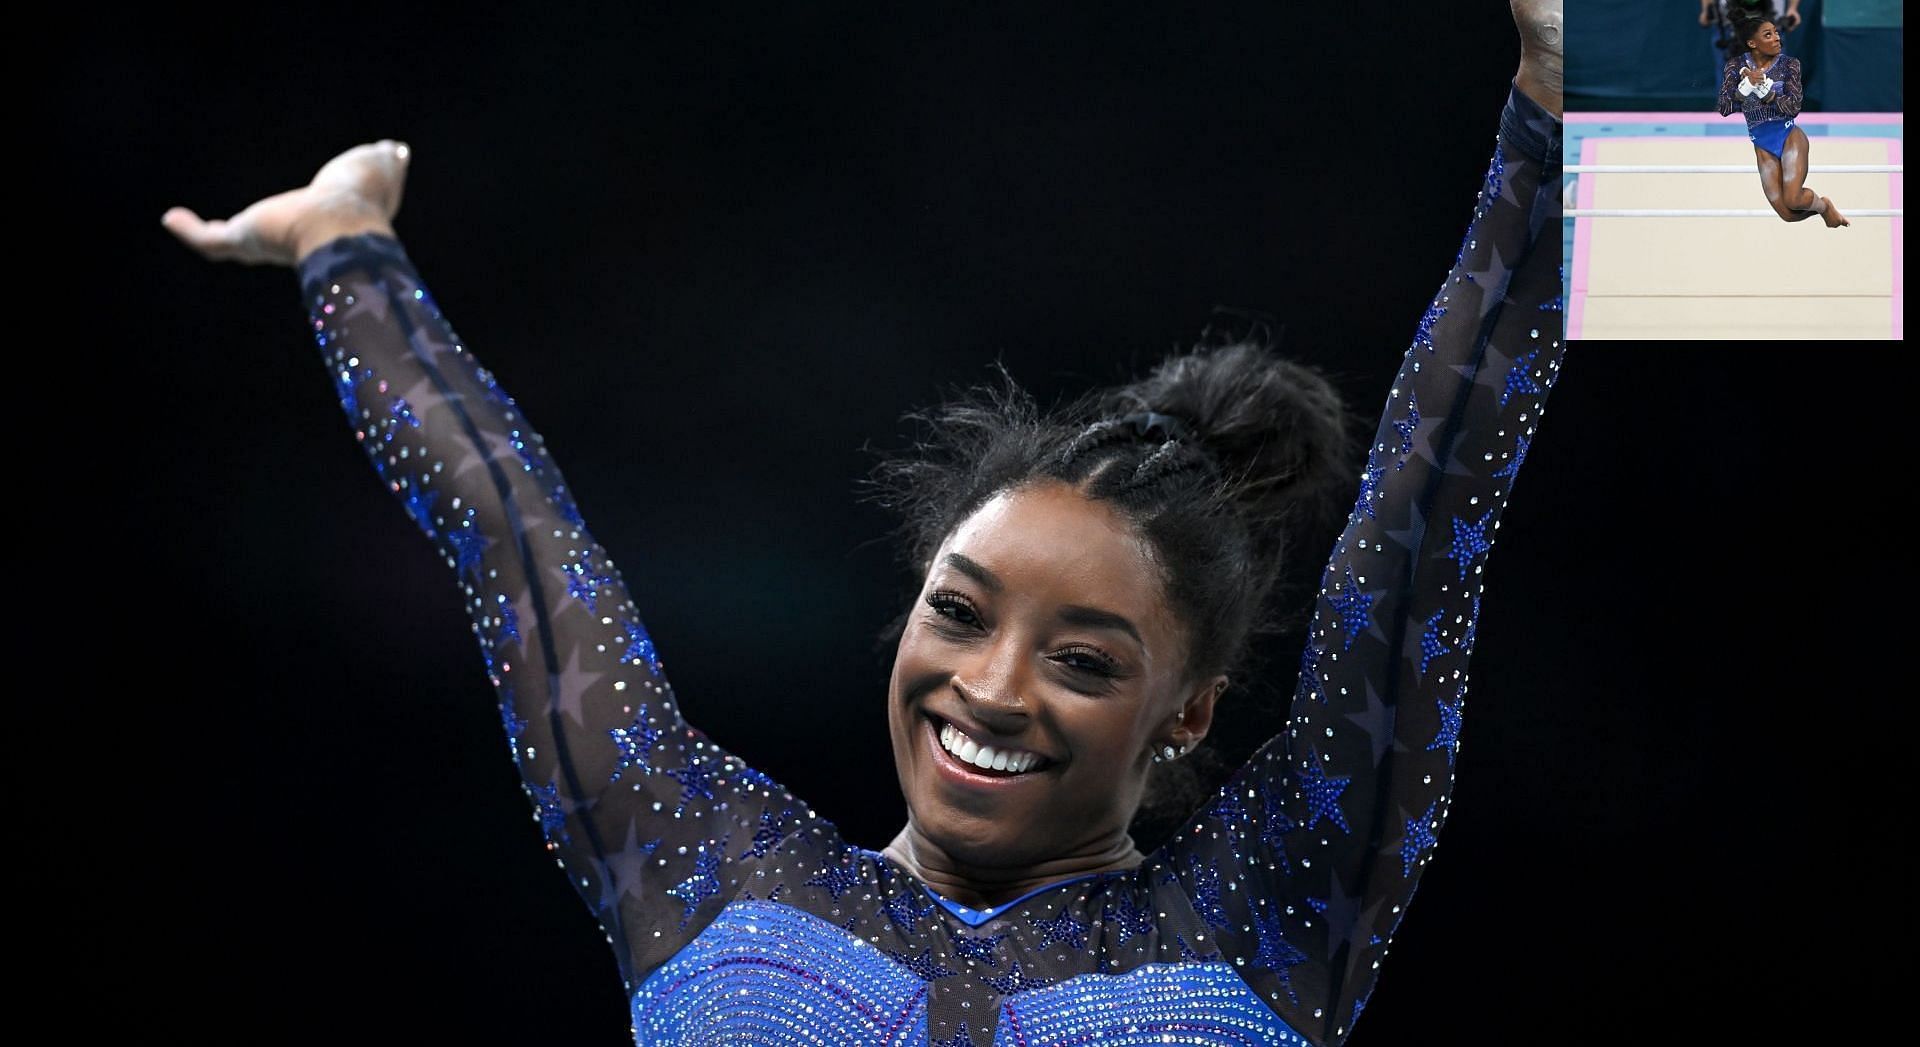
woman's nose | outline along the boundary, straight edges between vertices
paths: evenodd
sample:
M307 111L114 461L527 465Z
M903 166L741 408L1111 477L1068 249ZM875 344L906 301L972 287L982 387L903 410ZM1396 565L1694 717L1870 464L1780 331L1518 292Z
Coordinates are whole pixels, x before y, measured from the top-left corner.
M1020 655L1014 643L997 643L982 651L976 660L956 673L954 681L970 708L981 718L1023 716L1029 711L1025 689L1031 682L1022 669Z

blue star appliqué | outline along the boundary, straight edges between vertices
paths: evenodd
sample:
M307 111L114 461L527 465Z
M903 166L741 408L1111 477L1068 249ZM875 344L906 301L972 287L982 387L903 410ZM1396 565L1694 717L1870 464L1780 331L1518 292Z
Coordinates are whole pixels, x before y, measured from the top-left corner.
M1515 477L1523 464L1529 448L1530 439L1527 434L1522 433L1518 436L1516 449L1510 461L1500 469L1490 475L1495 478L1510 478Z
M512 685L504 685L501 691L502 696L500 706L503 727L509 739L510 747L515 750L517 763L517 744L527 725L527 721L517 716L514 703L515 697Z
M1536 349L1515 360L1505 377L1505 385L1500 402L1503 408L1508 405L1509 401L1516 393L1537 394L1545 392L1530 373L1531 364L1539 355L1540 350Z
M1459 747L1459 733L1461 729L1464 687L1462 687L1462 697L1452 703L1436 699L1441 721L1441 725L1437 734L1425 750L1445 749L1450 766L1452 766Z
M829 890L833 899L837 901L842 893L859 884L859 873L852 862L825 865L820 873L805 881L805 886L822 886Z
M560 843L570 843L570 835L565 827L566 813L559 795L557 782L551 782L544 786L529 786L539 807L539 818L542 830L550 842L557 830Z
M948 1039L936 1039L931 1041L931 1047L975 1047L968 1032L967 1023L963 1020L956 1035Z
M1201 813L1201 817L1209 817L1219 820L1228 830L1236 830L1246 815L1241 798L1233 785L1229 783L1220 789L1213 800Z
M1303 649L1295 699L1311 695L1324 703L1329 700L1322 680L1318 672L1318 664L1325 651L1310 640Z
M995 964L994 952L999 942L1010 935L1002 934L984 934L971 936L955 935L951 940L954 952L959 956L985 962L991 965Z
M1290 983L1290 968L1304 963L1308 958L1306 954L1286 940L1282 931L1280 913L1270 910L1255 919L1258 941L1254 963L1271 971L1278 975L1291 1000L1297 1004L1298 998Z
M561 517L577 529L585 528L585 522L574 501L567 492L564 483L556 483L547 496Z
M1497 141L1483 189L1489 208L1502 194L1504 167L1504 157L1503 148Z
M908 957L905 953L888 950L888 954L902 966L907 968L924 981L931 981L958 973L953 969L947 967L932 958L932 951L930 947L921 952L918 957Z
M1474 647L1480 608L1480 595L1476 592L1473 598L1473 608L1460 644L1462 650L1470 655Z
M496 594L498 610L497 639L510 639L516 643L523 642L517 627L517 614L505 594Z
M750 847L737 857L744 859L761 857L775 849L786 835L783 824L793 813L790 807L777 812L770 807L761 811Z
M404 504L407 512L429 539L435 537L437 533L432 518L432 506L437 497L437 492L423 490L416 486L410 489Z
M919 921L932 913L938 904L916 887L910 886L889 898L882 906L889 919L901 927L906 934L911 935L916 932Z
M463 576L476 569L481 565L484 549L492 543L474 527L475 509L469 508L465 519L457 526L448 529L445 536L454 553L456 571Z
M1404 468L1404 457L1412 452L1414 448L1413 434L1418 427L1421 420L1414 390L1408 390L1408 415L1405 419L1391 421L1392 425L1401 438L1401 445L1398 452L1400 459L1396 464L1396 469Z
M1457 516L1453 517L1454 534L1450 548L1446 554L1447 558L1457 560L1459 568L1459 581L1465 581L1472 560L1491 549L1487 529L1494 511L1490 507L1477 522L1470 523Z
M624 772L635 767L640 767L643 773L651 773L647 763L653 747L662 736L662 732L648 724L649 706L642 704L636 710L633 722L627 727L609 729L609 734L618 750L617 762L609 781L618 781Z
M1329 603L1339 614L1343 631L1346 637L1345 649L1350 650L1357 636L1371 627L1370 609L1374 598L1360 590L1355 578L1351 564L1346 567L1344 579L1337 587L1334 596L1329 599Z
M1431 337L1431 328L1445 315L1446 311L1436 300L1430 303L1418 322L1413 347L1423 348L1431 354L1436 348Z
M1085 949L1087 939L1087 928L1071 912L1062 910L1058 915L1048 919L1030 919L1030 923L1042 931L1042 937L1035 947L1043 948L1057 941L1064 941L1074 949Z
M1436 612L1425 621L1425 628L1420 640L1421 658L1419 668L1423 675L1434 659L1447 652L1449 648L1440 639L1439 621L1445 616L1444 609Z
M738 769L732 772L735 782L745 784L749 792L756 788L769 795L785 792L774 779L762 772L743 763Z
M370 367L365 369L363 374L356 376L351 369L343 367L335 372L336 391L343 409L353 425L358 426L361 422L359 404L356 391L358 382L373 378L374 372Z
M1284 841L1285 836L1296 829L1297 825L1285 811L1283 802L1275 793L1275 784L1263 778L1260 788L1263 812L1258 841L1271 858L1276 858L1283 869L1290 874L1291 868Z
M1111 893L1107 900L1107 906L1103 914L1103 919L1107 926L1117 928L1119 933L1116 944L1124 944L1134 936L1145 936L1150 934L1154 925L1154 916L1151 908L1144 908L1136 904L1131 892L1123 888Z
M683 769L668 769L664 773L682 784L682 794L676 812L676 816L685 809L686 805L696 796L707 799L713 799L712 785L715 774L707 759L695 753Z
M1373 504L1373 500L1385 471L1384 466L1378 464L1374 450L1369 449L1367 462L1362 474L1360 486L1354 509L1356 515L1363 513L1369 519L1377 519Z
M1024 975L1021 971L1018 960L1010 961L1011 971L1006 975L981 979L1000 995L1010 995L1049 984L1046 978L1031 978Z
M591 554L582 554L578 560L562 565L562 570L567 574L569 595L585 603L590 611L594 611L599 589L612 583L611 576L600 573L591 562Z
M647 665L652 671L659 673L660 667L654 643L646 631L643 624L636 620L622 620L622 627L627 647L621 656L622 660Z
M539 461L534 448L529 445L533 442L518 428L510 430L509 436L511 445L523 464L523 471L531 473L539 469Z
M664 892L682 901L684 909L682 926L702 901L719 893L720 889L716 873L725 844L724 840L701 851L696 861L694 874Z
M1432 847L1437 842L1431 828L1431 824L1438 801L1431 802L1425 814L1417 818L1407 820L1405 836L1400 852L1403 859L1403 875L1410 876L1411 871L1422 852Z
M1304 827L1310 831L1316 826L1321 818L1326 818L1350 834L1351 829L1339 804L1339 797L1352 779L1348 776L1327 776L1316 751L1311 750L1306 769L1298 779L1306 804L1308 820Z
M1217 928L1227 928L1231 921L1222 904L1220 874L1213 859L1203 861L1195 857L1190 859L1189 866L1192 882L1189 892L1197 911L1207 923Z

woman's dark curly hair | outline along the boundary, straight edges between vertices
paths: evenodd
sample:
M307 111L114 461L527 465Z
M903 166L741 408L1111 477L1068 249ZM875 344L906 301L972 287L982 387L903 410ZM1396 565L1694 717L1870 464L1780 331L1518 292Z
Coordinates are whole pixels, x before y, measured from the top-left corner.
M899 530L916 591L944 539L982 505L1003 491L1051 478L1122 510L1155 549L1169 602L1188 631L1187 682L1226 672L1237 686L1255 637L1292 628L1298 615L1275 613L1269 606L1297 535L1318 536L1358 481L1353 468L1356 432L1335 387L1316 370L1274 356L1262 326L1248 336L1169 355L1145 379L1084 394L1063 408L1044 414L999 363L1000 386L982 385L904 418L924 423L929 435L880 461L866 483L870 499L902 516ZM1205 745L1183 759L1155 766L1134 825L1136 838L1152 838L1188 815L1232 770ZM1171 416L1182 437L1118 420L1137 411ZM896 645L912 611L904 612L881 633L880 643Z

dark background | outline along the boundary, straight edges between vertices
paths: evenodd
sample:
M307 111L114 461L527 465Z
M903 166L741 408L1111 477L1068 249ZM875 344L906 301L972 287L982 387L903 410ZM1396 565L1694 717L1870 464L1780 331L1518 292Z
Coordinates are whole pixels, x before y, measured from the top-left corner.
M1104 4L959 14L774 10L566 15L558 6L448 21L393 8L328 7L90 26L90 45L49 84L61 158L55 194L89 202L93 254L55 339L20 350L49 370L25 402L51 411L57 496L74 538L34 557L59 610L53 760L24 798L36 860L51 870L84 1019L203 1043L440 1041L611 1044L629 1039L626 1001L602 934L541 848L450 573L377 481L341 417L288 270L206 264L156 224L173 203L218 216L304 180L342 148L391 135L416 156L398 231L455 327L526 409L632 588L691 720L806 798L857 843L878 848L904 823L881 707L891 653L872 648L904 589L880 510L855 501L854 480L909 432L898 416L1001 361L1044 402L1124 377L1195 338L1220 303L1282 317L1286 352L1325 368L1369 420L1460 243L1518 55L1507 5L1146 8ZM1491 563L1453 814L1354 1043L1544 1042L1851 1028L1891 983L1876 926L1907 894L1892 865L1907 831L1883 810L1899 728L1891 694L1850 678L1905 632L1881 612L1905 535L1895 504L1905 448L1890 366L1783 345L1620 349L1594 344L1572 350Z

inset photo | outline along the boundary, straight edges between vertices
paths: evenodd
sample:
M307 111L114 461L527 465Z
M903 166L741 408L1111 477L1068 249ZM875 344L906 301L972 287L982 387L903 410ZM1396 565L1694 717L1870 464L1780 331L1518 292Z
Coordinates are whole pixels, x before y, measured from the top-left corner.
M1902 5L1894 0L1584 0L1568 11L1563 232L1567 279L1567 332L1570 339L1662 339L1795 338L1897 340L1903 338L1903 170Z

